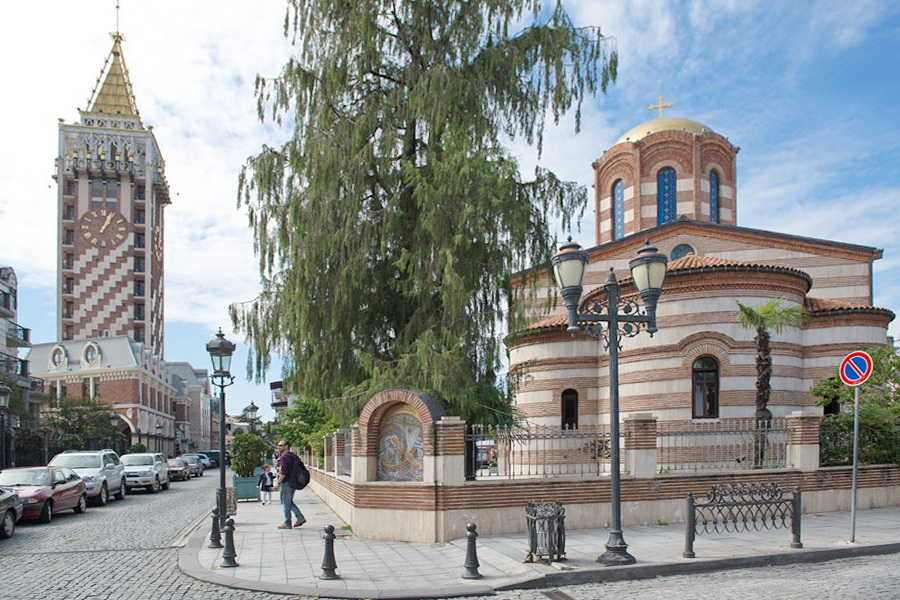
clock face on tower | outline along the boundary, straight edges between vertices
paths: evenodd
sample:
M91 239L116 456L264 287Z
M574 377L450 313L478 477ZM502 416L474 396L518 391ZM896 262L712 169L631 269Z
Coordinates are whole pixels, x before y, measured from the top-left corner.
M163 253L163 242L161 228L157 225L153 231L153 251L155 256L158 261L162 261Z
M79 232L89 244L99 248L111 248L117 246L125 241L128 231L128 224L123 215L117 211L105 209L93 209L82 215Z

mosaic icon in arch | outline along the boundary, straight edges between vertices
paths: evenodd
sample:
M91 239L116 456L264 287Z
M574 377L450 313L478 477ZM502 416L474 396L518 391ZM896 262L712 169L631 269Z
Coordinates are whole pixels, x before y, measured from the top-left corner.
M399 404L389 410L381 422L378 445L377 480L388 481L423 481L424 473L422 424L413 407L407 404Z

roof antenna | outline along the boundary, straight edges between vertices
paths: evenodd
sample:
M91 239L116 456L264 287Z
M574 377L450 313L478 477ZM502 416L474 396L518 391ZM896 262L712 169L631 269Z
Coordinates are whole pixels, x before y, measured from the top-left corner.
M120 33L119 25L120 5L120 0L116 0L116 34L119 35Z

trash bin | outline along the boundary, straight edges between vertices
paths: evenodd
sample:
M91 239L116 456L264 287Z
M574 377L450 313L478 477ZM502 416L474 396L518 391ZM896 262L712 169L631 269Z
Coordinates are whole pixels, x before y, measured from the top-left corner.
M525 562L532 562L536 560L559 561L565 560L565 529L564 524L565 510L560 501L543 503L529 502L526 507L526 515L529 546L529 551Z

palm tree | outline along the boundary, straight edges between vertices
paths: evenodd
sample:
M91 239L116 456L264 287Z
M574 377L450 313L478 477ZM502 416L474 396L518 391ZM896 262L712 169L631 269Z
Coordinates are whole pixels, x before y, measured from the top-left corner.
M747 306L737 301L740 312L740 325L747 329L755 329L756 333L755 340L757 352L756 363L757 374L756 391L756 408L755 417L759 425L770 425L772 414L767 407L771 391L770 382L772 370L772 364L769 329L779 334L785 326L799 326L806 317L803 307L794 305L788 306L784 305L785 300L781 298L771 300L757 307Z

